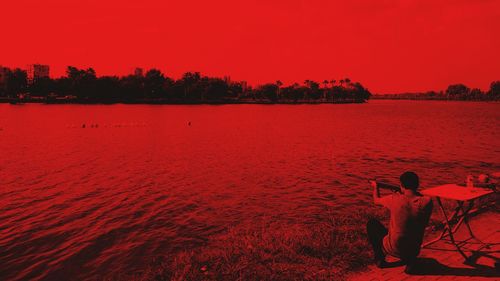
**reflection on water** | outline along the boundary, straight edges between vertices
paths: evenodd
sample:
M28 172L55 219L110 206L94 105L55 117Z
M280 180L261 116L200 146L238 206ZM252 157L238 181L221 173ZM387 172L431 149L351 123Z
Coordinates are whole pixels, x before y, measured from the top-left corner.
M102 106L58 105L0 105L0 279L58 279L66 277L95 278L105 273L138 271L153 257L200 245L211 235L225 230L228 226L255 221L263 217L294 222L314 222L316 213L333 206L340 214L370 205L371 194L366 184L366 178L379 177L395 181L403 170L413 170L421 175L423 186L462 181L468 173L500 171L499 131L500 103L486 103L387 101L373 101L367 104L325 105L274 105L182 106L122 105Z

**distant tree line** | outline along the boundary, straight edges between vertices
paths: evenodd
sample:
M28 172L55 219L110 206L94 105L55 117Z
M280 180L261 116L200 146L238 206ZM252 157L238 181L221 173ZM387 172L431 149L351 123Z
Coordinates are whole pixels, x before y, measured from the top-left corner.
M425 100L452 100L475 101L500 101L500 81L494 81L490 83L490 87L488 91L482 91L481 89L475 88L472 89L463 84L455 84L451 85L444 91L430 91L422 93L414 93L392 94L374 95L373 98L378 99L402 99Z
M358 82L351 82L349 78L338 80L326 80L321 83L306 79L302 84L295 83L285 87L281 81L265 84L254 87L249 86L243 81L230 81L230 79L204 76L197 72L187 72L181 78L176 80L165 76L159 69L152 69L143 74L137 74L120 77L116 76L107 76L97 77L93 68L84 69L68 66L65 76L54 79L47 77L38 78L28 83L26 72L20 69L8 69L6 77L0 87L0 97L5 100L59 102L104 103L124 102L137 103L203 103L218 102L225 103L252 102L275 103L326 102L338 103L365 102L370 98L371 93Z

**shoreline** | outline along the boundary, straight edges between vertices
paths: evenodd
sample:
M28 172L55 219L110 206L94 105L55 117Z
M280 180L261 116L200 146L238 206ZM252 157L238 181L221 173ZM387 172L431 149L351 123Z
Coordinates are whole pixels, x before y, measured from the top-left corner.
M240 225L230 228L223 232L208 238L202 245L175 253L171 255L161 256L142 270L138 275L140 280L196 280L213 279L217 280L228 279L234 280L240 278L252 280L344 280L361 273L373 267L371 247L369 247L365 232L365 221L371 216L388 223L388 211L371 205L359 213L341 216L335 215L328 210L317 223L312 225L296 223L286 224L278 221L266 220L251 226ZM434 212L434 218L426 229L425 239L429 239L444 227ZM470 219L475 219L483 215L499 213L497 205L493 203L475 211ZM124 274L117 276L119 280L129 280L131 275Z
M202 101L192 101L170 100L145 100L129 101L123 100L101 101L77 100L58 100L54 101L36 100L26 100L22 101L7 99L0 99L0 103L17 105L28 104L45 104L49 105L54 104L67 104L90 105L108 105L119 104L142 105L223 105L246 104L273 105L277 105L281 104L292 105L315 104L361 104L369 102L367 101L355 101L351 100L341 101L313 101L301 100L295 101L291 100L287 101L280 101L276 102L263 100L224 100Z
M413 99L387 98L373 98L370 100L379 101L396 101L417 102L430 102L459 103L484 103L493 104L500 103L500 100L459 100L439 99Z
M247 104L266 105L309 105L332 104L364 104L368 103L372 100L381 101L379 100L394 101L408 101L427 102L431 101L438 102L467 102L500 103L498 100L470 100L450 99L428 98L408 98L386 97L377 97L374 95L368 100L338 100L334 101L316 100L286 100L280 101L258 100L220 100L202 101L194 100L190 101L176 100L109 100L66 100L64 99L48 101L40 99L22 100L14 100L7 98L0 98L0 104L10 104L14 105L33 104L58 105L68 105L72 104L79 105L113 105L117 104L132 105L241 105Z

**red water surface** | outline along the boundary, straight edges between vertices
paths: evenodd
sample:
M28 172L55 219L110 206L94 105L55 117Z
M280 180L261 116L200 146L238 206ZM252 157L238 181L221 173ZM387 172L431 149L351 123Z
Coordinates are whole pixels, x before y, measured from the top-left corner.
M492 172L500 170L500 103L382 101L372 101L367 104L182 106L128 105L0 105L0 280L46 280L97 279L122 273L131 274L139 272L157 256L166 256L202 245L214 234L223 232L231 226L268 220L292 223L314 223L327 207L341 215L346 215L371 205L371 191L366 182L367 178L382 177L394 182L403 171L414 170L420 175L424 187L445 183L463 181L468 173Z

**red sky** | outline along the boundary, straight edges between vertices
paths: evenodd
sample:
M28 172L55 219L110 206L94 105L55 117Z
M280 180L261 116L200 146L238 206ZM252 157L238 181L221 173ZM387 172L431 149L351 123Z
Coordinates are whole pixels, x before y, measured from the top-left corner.
M146 0L138 1L98 0L18 0L1 2L3 39L0 45L0 65L25 67L29 63L51 64L53 77L64 74L65 66L94 67L99 75L128 74L137 66L148 68L155 67L176 78L186 71L199 71L205 74L217 76L229 75L236 80L246 80L253 84L272 82L279 79L287 83L312 79L320 81L348 77L355 81L359 81L373 92L393 92L435 90L445 89L448 84L462 82L471 87L488 88L491 81L500 79L500 0L494 0L358 0L344 1L322 0L249 0L174 1Z

